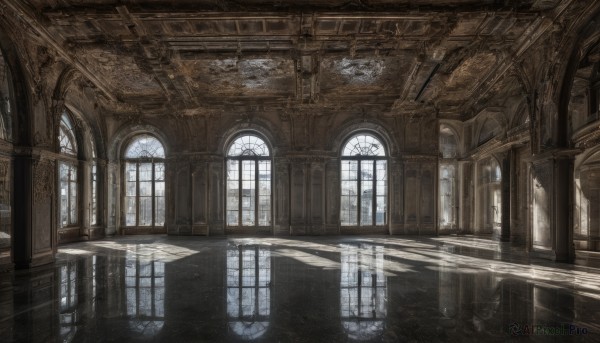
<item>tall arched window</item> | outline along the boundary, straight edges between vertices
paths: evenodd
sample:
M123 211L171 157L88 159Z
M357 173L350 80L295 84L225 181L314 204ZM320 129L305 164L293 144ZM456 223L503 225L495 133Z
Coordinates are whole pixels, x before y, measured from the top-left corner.
M12 82L10 69L1 52L0 53L0 139L8 141L12 141L12 118L14 110L12 104L12 91L11 86Z
M378 138L370 134L362 133L353 136L347 141L343 149L341 159L341 209L340 213L342 226L368 226L385 225L387 220L387 158L385 148Z
M269 148L264 140L254 134L244 134L235 139L229 148L227 155L227 207L227 227L265 227L271 225L271 157Z
M78 224L78 178L77 161L78 147L73 125L68 113L63 113L60 124L59 131L59 142L60 152L62 156L59 166L60 202L60 226L65 227Z
M501 169L499 164L494 157L489 157L479 162L479 200L477 201L478 209L477 213L481 216L479 221L481 233L495 233L499 235L501 230Z
M452 229L456 228L457 222L457 180L456 176L457 170L457 139L452 129L445 125L440 125L439 147L442 158L439 163L439 225L440 229Z
M96 153L96 149L93 138L90 141L91 157L92 159L90 169L90 180L91 184L90 197L90 225L94 225L98 224L98 180L97 165L96 161L97 157Z
M134 137L127 146L124 154L125 164L124 168L125 194L124 202L125 210L125 226L132 227L149 227L164 226L165 216L165 175L164 162L165 154L163 145L153 136L146 134L142 134Z
M12 239L12 216L11 185L12 163L10 158L6 157L1 159L0 170L0 255L1 255L10 256L10 250ZM0 51L0 139L10 142L12 141L12 120L14 109L12 82L10 68ZM5 255L4 248L7 252Z

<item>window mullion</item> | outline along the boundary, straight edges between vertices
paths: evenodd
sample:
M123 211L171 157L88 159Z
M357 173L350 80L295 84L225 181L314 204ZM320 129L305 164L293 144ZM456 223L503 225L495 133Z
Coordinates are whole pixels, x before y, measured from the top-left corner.
M242 174L243 160L240 158L238 161L238 227L242 227L242 215L243 217L242 208L243 199L242 178Z
M140 200L139 196L140 192L139 177L140 162L136 160L136 191L135 198L136 216L135 227L139 226L140 205Z
M152 159L151 166L152 169L151 174L152 175L151 182L151 197L152 207L151 205L152 213L152 226L154 229L155 225L155 173L154 162Z
M259 227L258 218L258 206L259 200L258 175L258 159L254 159L254 181L255 185L254 196L255 201L254 205L255 209L254 213L255 227Z
M373 171L372 190L372 221L372 225L375 226L377 222L376 220L377 194L377 161L379 160L373 160Z
M67 213L67 226L70 226L72 222L71 213L71 169L68 163L67 165L67 173L66 178L67 188L67 195L66 197L67 201L66 205Z
M361 223L362 201L362 192L361 192L362 174L361 170L362 164L362 160L359 159L357 162L357 184L358 182L357 189L357 197L358 195L357 204L357 225L361 227Z

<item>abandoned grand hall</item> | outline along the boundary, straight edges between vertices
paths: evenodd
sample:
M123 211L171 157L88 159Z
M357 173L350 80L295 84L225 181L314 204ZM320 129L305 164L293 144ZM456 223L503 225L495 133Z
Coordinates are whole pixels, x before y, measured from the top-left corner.
M600 0L0 0L0 342L404 342L600 341Z

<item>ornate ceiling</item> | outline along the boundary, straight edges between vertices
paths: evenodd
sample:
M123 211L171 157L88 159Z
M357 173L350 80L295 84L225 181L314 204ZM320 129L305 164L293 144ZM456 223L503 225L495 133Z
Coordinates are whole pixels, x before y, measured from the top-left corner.
M227 108L308 108L312 110L356 107L375 108L382 113L434 112L449 118L466 118L476 103L495 95L520 93L519 82L503 82L508 70L543 33L552 28L552 20L561 14L568 1L533 0L527 1L418 0L392 1L274 1L252 0L239 1L143 0L7 0L8 6L33 23L36 31L93 83L110 102L128 106L149 115L173 111L186 115Z

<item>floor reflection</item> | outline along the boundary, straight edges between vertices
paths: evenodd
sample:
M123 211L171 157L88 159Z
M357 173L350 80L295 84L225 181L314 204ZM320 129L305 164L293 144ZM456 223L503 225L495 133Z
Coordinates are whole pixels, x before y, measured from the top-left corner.
M340 257L341 267L340 299L342 324L350 339L355 340L372 340L382 335L385 325L387 293L386 280L384 273L384 247L365 244L358 245L341 245Z
M78 277L77 273L78 271L76 262L72 262L60 267L60 288L59 292L60 304L59 306L60 338L62 342L72 342L77 331L78 311L77 313L78 299L78 293L77 286Z
M227 250L227 313L231 330L241 338L247 340L256 339L264 335L269 326L270 306L271 260L270 250L256 245L239 245L231 244Z
M165 274L165 266L164 262L142 259L132 252L128 252L126 257L125 278L125 284L127 304L127 314L130 319L129 323L132 330L146 336L154 336L163 328L164 322Z
M342 342L355 341L386 342L507 341L515 331L524 341L545 341L548 337L531 334L532 325L551 327L567 323L589 336L563 336L553 341L597 341L600 330L600 268L573 266L523 258L522 252L505 249L495 258L491 241L460 239L406 239L389 237L257 238L184 238L141 236L72 244L60 248L56 264L29 271L17 271L12 275L0 274L0 342L78 342L85 341L130 342L155 341L190 342Z

